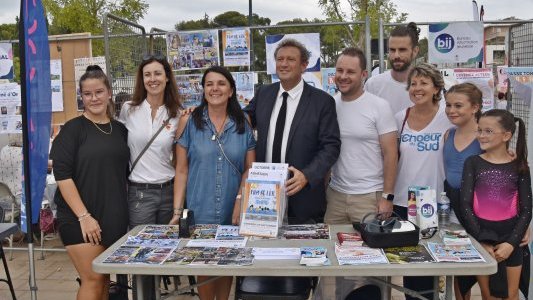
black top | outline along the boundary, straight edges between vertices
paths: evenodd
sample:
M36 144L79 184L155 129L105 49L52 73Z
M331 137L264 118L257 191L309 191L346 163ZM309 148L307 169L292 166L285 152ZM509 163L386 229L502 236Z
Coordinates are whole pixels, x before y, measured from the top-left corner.
M117 121L112 121L112 131L109 135L102 132L89 120L82 115L65 123L59 134L54 140L51 151L50 156L53 161L53 170L56 181L73 179L81 198L89 213L98 221L102 231L102 242L103 246L109 246L127 232L128 220L127 193L127 171L129 160L129 149L127 145L127 130L123 124ZM58 209L57 214L58 220L78 223L77 217L66 203L58 189L55 199ZM97 125L102 130L109 133L111 123Z
M529 171L524 174L518 174L516 161L507 163L495 164L488 161L479 156L471 156L465 162L462 179L460 209L461 218L465 229L475 238L480 241L507 242L517 248L529 225L532 214L532 202L531 181ZM492 220L511 221L512 227L507 230L498 227L486 228L479 223ZM474 211L474 202L476 202L477 215ZM503 231L506 236L500 236Z

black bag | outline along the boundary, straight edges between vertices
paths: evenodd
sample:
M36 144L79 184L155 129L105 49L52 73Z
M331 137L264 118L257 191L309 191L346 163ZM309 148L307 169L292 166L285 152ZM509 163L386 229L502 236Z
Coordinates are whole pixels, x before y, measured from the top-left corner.
M369 213L364 216L360 225L361 236L363 240L369 247L376 248L401 247L408 246L414 246L418 245L420 237L420 230L418 226L412 222L401 219L398 215L391 216L383 219L382 214L374 213ZM405 230L405 227L412 229L410 230Z

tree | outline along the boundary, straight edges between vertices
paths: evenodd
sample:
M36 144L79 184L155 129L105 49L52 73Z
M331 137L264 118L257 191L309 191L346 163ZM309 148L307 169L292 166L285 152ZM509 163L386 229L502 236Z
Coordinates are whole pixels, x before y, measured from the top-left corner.
M370 31L372 37L377 38L378 34L379 19L382 18L386 24L393 22L397 23L404 22L407 18L407 13L399 13L394 3L390 0L318 0L319 5L330 21L364 21L367 15L370 19ZM365 33L364 26L354 26L351 30L349 26L345 26L345 31L351 38L351 45L363 48L365 37ZM350 8L348 12L342 10L342 6L343 1Z
M102 22L104 14L108 12L129 20L135 22L142 18L147 11L149 5L143 0L118 0L114 1L108 0L43 0L43 4L50 24L49 29L49 34L62 34L86 32L90 32L94 34L103 34L103 29Z

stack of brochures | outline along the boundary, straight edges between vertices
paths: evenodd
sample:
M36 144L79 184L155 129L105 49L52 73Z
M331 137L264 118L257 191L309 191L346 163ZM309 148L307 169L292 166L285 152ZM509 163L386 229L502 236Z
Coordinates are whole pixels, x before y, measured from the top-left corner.
M448 245L441 243L431 243L431 242L427 244L429 250L437 262L484 262L485 260L477 250L472 244L456 245Z
M372 248L364 246L343 246L336 242L335 247L335 252L339 265L350 265L373 264L387 264L388 261L382 249L378 248Z
M290 225L282 225L281 232L280 236L285 239L330 239L330 235L329 228L328 224L320 223L316 224L312 224Z
M398 264L421 263L431 263L435 262L435 260L428 251L424 245L420 244L416 246L398 247L385 248L384 251L388 260L392 264Z
M202 224L195 225L193 230L192 239L187 242L186 247L218 247L241 248L245 247L248 238L239 234L239 227L230 225Z
M276 163L254 163L248 172L248 176L242 196L240 234L245 235L267 237L277 237L279 228L283 221L285 215L286 205L285 182L288 177L288 165Z
M308 266L317 266L330 265L329 260L326 255L328 250L324 247L301 247L300 250L301 253L300 264Z
M168 259L166 259L165 264L194 265L249 265L253 264L252 248L238 248L216 247L185 247L174 250Z
M300 248L272 248L254 247L252 252L255 259L260 260L275 260L296 259L300 259Z
M178 226L166 225L148 225L135 236L128 236L126 241L108 257L102 262L107 263L140 264L140 263L149 264L162 264L178 246L180 242L178 235L179 230Z

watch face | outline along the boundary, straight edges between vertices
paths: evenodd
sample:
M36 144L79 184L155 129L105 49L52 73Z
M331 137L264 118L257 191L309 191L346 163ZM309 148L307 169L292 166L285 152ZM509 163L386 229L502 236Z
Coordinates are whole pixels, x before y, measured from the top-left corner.
M394 199L394 195L392 194L387 194L387 198L385 198L389 201L393 201Z

